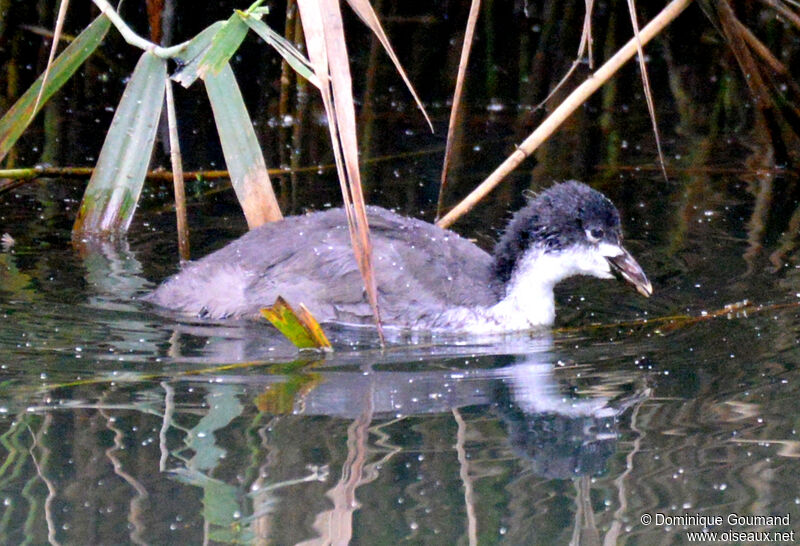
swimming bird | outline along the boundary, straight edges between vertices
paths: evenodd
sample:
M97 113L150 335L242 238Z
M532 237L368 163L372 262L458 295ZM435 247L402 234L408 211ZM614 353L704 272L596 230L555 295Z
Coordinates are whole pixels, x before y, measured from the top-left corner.
M623 246L619 212L611 201L602 194L577 180L554 185L530 199L526 206L515 213L490 254L454 232L374 206L367 207L381 319L384 325L419 330L483 333L519 331L551 326L555 318L554 285L572 275L588 275L604 279L619 276L647 297L653 289L641 267ZM293 216L260 226L204 258L188 264L143 299L154 304L187 314L216 318L259 317L259 309L271 306L279 295L293 305L303 303L320 323L373 324L372 312L350 243L344 208Z

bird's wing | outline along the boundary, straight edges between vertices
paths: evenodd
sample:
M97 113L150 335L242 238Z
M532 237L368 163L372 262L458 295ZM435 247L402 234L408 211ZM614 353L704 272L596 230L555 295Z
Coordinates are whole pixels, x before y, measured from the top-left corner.
M272 305L279 295L294 305L305 304L320 322L371 323L372 313L365 295L363 282L352 250L343 210L337 209L303 216L290 217L280 222L263 225L201 260L189 264L155 291L148 299L154 303L193 314L203 314L213 317L258 315L259 309ZM373 259L382 314L387 323L404 322L409 316L434 313L462 305L487 305L496 301L494 287L490 285L491 257L470 242L453 233L424 222L407 218L380 208L369 207Z

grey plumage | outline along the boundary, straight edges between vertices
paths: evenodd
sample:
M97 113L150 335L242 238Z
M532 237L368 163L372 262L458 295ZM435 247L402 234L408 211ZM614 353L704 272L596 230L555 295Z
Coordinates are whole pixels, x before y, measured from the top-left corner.
M304 303L320 322L372 323L371 309L365 297L363 283L353 254L343 208L292 217L254 229L221 249L195 262L191 262L144 299L154 304L192 314L216 318L257 316L261 308L272 305L279 294L292 304ZM427 322L448 309L460 306L491 305L499 301L500 289L491 276L492 257L459 235L423 221L405 217L378 207L367 207L382 318L388 324L408 324L408 315L416 315L418 321Z

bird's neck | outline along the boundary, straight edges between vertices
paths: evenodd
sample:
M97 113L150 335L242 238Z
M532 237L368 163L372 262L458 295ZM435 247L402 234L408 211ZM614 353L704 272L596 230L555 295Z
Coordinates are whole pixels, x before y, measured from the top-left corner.
M555 317L555 309L553 285L547 282L530 282L512 277L505 287L505 294L497 303L488 306L468 307L459 307L445 311L430 326L437 328L457 329L478 334L489 334L528 330L552 325Z
M488 311L500 322L519 324L524 323L531 327L552 325L555 318L554 286L564 279L580 272L569 251L558 253L548 253L541 249L532 249L520 261L506 285L504 297Z
M502 291L501 297L497 303L489 306L471 307L461 307L449 310L437 318L434 327L444 325L451 327L455 324L463 330L478 333L490 333L528 330L533 328L550 326L554 322L555 314L554 286L563 279L579 272L568 255L547 253L540 248L528 252L520 261Z
M514 325L516 330L540 326L548 326L552 324L555 318L555 305L553 288L561 278L553 275L554 269L548 266L546 255L538 253L527 258L519 265L506 285L504 297L488 310L495 320L504 324Z

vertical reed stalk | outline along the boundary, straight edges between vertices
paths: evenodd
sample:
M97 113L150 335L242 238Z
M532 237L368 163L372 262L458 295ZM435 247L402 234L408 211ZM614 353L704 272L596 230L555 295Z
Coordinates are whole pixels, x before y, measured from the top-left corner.
M190 260L190 252L184 180L175 109L171 80L167 79L166 86L167 120L168 119L170 157L172 168L177 228L179 254L181 262Z

